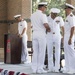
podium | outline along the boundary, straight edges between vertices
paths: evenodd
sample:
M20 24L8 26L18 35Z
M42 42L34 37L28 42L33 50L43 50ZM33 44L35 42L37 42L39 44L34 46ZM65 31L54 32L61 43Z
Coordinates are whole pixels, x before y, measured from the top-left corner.
M9 64L17 64L21 63L21 57L22 43L22 39L15 34L4 34L4 63Z

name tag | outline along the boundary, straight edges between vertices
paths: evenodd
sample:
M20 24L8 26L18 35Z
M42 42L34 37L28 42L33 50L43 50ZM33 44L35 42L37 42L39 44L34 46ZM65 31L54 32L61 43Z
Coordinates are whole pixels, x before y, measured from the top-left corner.
M56 20L57 25L60 21L58 20Z
M65 21L68 22L68 20Z

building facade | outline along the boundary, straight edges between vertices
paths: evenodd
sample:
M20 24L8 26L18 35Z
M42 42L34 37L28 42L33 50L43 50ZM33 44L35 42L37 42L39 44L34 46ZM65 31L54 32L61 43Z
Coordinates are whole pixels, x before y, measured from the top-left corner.
M16 34L17 32L17 27L18 29L17 24L18 23L13 22L12 24L12 21L14 21L14 17L13 16L17 14L21 14L24 19L29 19L31 15L32 11L32 6L31 8L32 4L32 0L0 0L0 59L3 59L4 57L4 34L10 32L12 34ZM31 29L30 22L28 22L28 29L27 33L29 37L28 40L31 40Z
M14 19L14 17L13 16L17 14L21 14L24 19L29 19L31 15L32 10L31 9L32 4L31 0L15 0L17 1L13 0L0 0L0 48L3 48L4 43L4 39L2 38L4 38L4 34L7 33L8 33L9 26L10 26L10 33L13 34L11 33L15 34L17 31L17 23L14 23L14 21L12 25L12 22ZM30 29L30 24L28 21L28 29ZM29 30L28 30L28 34L29 36L31 31ZM29 40L31 39L29 38L28 38ZM9 25L9 24L10 24L11 25Z
M15 19L14 18L13 16L17 14L21 14L24 19L29 19L31 15L32 11L32 0L0 0L0 59L3 59L4 57L4 48L3 50L4 46L4 34L10 32L12 34L18 33L17 32L17 23L13 22L13 23L11 22ZM31 25L30 27L31 23L29 21L28 23L28 31L27 32L28 36L28 40L31 40ZM75 5L75 0L66 0L67 3L71 3L69 4Z

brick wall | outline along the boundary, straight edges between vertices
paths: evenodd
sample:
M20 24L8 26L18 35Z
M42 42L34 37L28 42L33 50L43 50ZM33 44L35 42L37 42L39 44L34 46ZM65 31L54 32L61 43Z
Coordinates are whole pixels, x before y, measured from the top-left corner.
M22 9L22 0L15 0L17 1L13 0L7 0L7 19L10 20L14 20L14 17L13 16L17 14L21 14L21 9L22 11L21 7ZM15 24L11 24L10 27L10 33L13 34L11 33L15 34L17 31L17 23Z
M31 0L15 0L17 1L13 0L0 0L0 21L3 20L14 20L13 16L17 14L21 14L23 18L28 19L26 18L30 18L32 8L31 10ZM3 47L4 43L3 39L4 41L4 33L7 33L8 31L9 26L8 28L9 25L5 23L0 23L0 48ZM17 23L13 23L15 24L11 24L10 27L10 33L14 33L14 35L17 31ZM27 33L29 37L28 40L31 40L31 34L30 23L28 23L28 32Z
M23 18L28 19L26 18L30 18L31 12L32 12L31 9L32 11L31 6L32 3L30 2L33 0L0 0L0 21L3 20L14 20L14 17L13 16L17 14L21 14ZM0 59L3 59L4 57L4 52L3 54L4 50L5 49L1 49L4 47L4 33L7 33L9 28L9 24L7 23L0 23ZM12 34L13 32L13 34L17 33L17 23L13 23L15 24L11 24L10 27L10 33ZM28 22L28 32L27 33L29 38L27 39L30 40L31 40L31 33L30 22Z
M66 0L66 2L70 4L71 2L71 0Z
M0 48L0 61L4 61L4 48Z
M8 11L7 12L8 16L8 20L13 20L14 19L13 16L17 14L21 14L24 19L29 19L31 15L31 9L32 11L31 6L31 0L17 0L15 3L15 0L8 0ZM15 23L11 25L10 28L10 33L17 33L17 23ZM31 34L30 23L28 23L28 31L27 32L28 36L28 40L31 40Z
M6 12L7 14L7 8L6 7L7 1L5 0L0 0L0 20L5 20L7 17Z
M75 0L71 0L71 4L75 6Z
M6 4L7 4L6 0L0 0L0 22L2 20L6 20L7 18L7 9L6 6L7 8ZM4 41L3 42L4 34L5 33L7 33L7 24L4 23L0 23L0 47L3 47Z
M66 0L66 2L75 6L75 0Z
M32 11L32 4L31 0L22 0L22 17L26 19L29 18L30 18ZM28 40L31 40L31 24L32 23L28 22L28 28L27 32L28 36Z

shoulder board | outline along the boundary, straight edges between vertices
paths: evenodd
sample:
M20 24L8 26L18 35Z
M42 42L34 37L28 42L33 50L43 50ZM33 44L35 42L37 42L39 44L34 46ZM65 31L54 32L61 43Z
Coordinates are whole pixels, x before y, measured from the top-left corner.
M74 17L72 16L74 15L70 14L71 17Z

